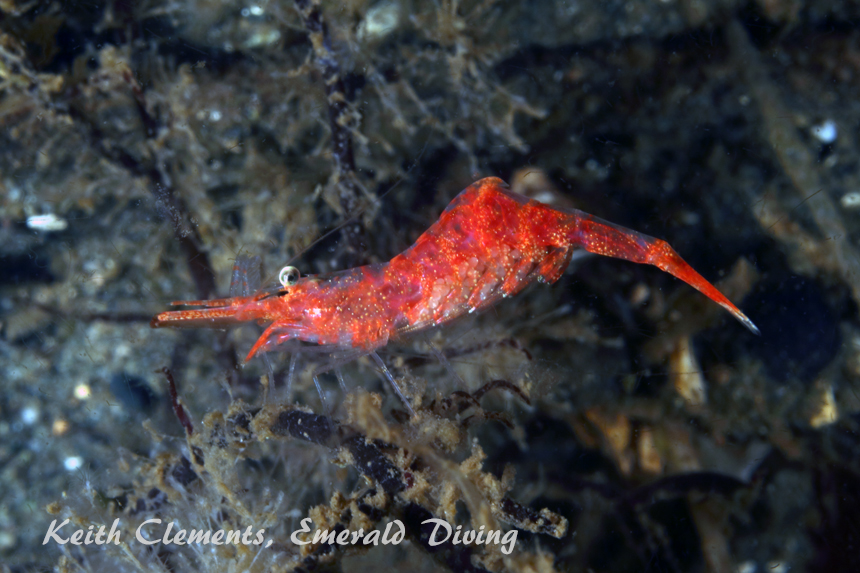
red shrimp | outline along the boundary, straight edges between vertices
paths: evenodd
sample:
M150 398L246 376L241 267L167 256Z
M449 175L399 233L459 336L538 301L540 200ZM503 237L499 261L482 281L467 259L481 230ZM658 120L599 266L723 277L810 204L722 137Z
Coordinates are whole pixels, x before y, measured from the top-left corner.
M267 352L292 339L325 346L354 355L371 354L380 363L374 351L405 335L444 324L463 315L485 309L505 297L513 296L534 281L553 283L561 277L576 249L655 266L690 284L731 313L753 333L760 334L756 326L716 288L691 267L665 242L608 222L578 210L561 210L510 191L502 180L492 177L479 180L462 191L447 207L440 217L412 246L389 261L323 275L305 276L293 282L284 280L282 290L217 300L179 301L171 304L197 306L204 308L164 312L152 318L151 327L219 327L249 321L270 323L246 356L246 362L259 352Z

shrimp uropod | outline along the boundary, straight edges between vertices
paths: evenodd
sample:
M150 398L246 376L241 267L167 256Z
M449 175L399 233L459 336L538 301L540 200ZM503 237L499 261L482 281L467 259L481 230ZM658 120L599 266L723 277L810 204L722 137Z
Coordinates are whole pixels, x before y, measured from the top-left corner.
M193 306L200 308L164 312L152 318L151 327L220 327L250 321L270 323L249 352L245 360L292 340L321 345L352 356L371 353L406 334L438 326L469 313L485 309L502 298L512 296L534 281L553 283L561 277L576 249L655 266L691 285L728 311L753 333L760 334L756 326L714 286L687 264L666 242L608 222L578 210L561 210L510 191L501 179L489 176L472 184L455 197L437 220L412 246L389 261L328 274L304 276L290 282L282 278L282 290L208 301L179 301L171 304Z

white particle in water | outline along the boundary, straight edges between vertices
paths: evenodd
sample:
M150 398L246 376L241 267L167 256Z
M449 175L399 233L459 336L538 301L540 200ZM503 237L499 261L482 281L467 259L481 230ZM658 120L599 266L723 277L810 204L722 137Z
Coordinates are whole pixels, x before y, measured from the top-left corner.
M850 209L855 209L860 207L860 192L855 191L844 194L840 200L840 203L843 208Z
M64 231L68 226L67 221L53 214L48 214L44 215L36 215L28 217L26 223L28 228L40 231Z
M21 410L21 420L27 425L31 425L37 421L39 417L39 412L37 408L31 407L27 407Z
M83 463L83 459L79 456L68 456L64 461L64 466L66 470L70 471L74 471L82 467Z
M831 120L826 120L821 123L812 127L812 135L822 143L827 144L833 143L837 139L838 132L836 124Z

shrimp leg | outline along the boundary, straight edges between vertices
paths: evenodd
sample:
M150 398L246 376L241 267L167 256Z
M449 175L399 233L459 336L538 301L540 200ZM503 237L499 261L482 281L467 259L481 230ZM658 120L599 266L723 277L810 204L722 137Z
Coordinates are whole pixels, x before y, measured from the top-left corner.
M392 387L396 394L405 405L411 416L415 417L415 412L406 396L402 392L399 386L390 371L379 356L377 352L374 351L369 353L371 357L380 369L382 373Z

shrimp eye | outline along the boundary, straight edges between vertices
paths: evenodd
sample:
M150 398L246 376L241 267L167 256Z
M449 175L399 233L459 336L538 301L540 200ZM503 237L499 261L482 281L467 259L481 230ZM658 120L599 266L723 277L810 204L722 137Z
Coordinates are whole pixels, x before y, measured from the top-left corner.
M294 286L298 281L300 277L300 272L296 267L290 266L286 266L280 270L278 277L280 284L285 288L289 286Z

